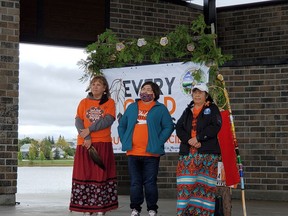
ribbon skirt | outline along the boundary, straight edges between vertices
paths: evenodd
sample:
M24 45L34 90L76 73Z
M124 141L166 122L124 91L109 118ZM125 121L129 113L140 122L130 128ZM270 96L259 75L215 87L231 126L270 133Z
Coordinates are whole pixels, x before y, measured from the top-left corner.
M107 169L103 170L97 165L93 161L90 157L87 149L79 145L77 147L75 155L73 171L72 182L71 198L70 203L70 211L85 212L106 212L117 208L118 206L117 186L116 175L116 168L113 150L111 141L107 143L101 142L103 143L91 143L98 152L101 157L106 168Z
M209 216L214 214L215 208L215 197L217 178L217 169L219 157L218 155L210 154L204 154L198 153L195 148L191 148L189 155L185 156L180 156L179 159L177 169L177 216L189 216L194 215Z

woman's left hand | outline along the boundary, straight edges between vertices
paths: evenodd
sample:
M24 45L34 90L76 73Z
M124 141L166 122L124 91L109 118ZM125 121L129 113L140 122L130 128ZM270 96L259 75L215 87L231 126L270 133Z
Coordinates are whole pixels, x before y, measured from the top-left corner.
M200 148L201 147L201 143L197 141L196 137L192 137L194 138L190 138L188 141L188 143L191 147L192 146L196 148Z
M195 147L196 143L198 143L197 139L195 138L197 137L192 137L194 138L190 138L188 141L188 144L194 147Z
M84 140L83 146L87 148L88 150L90 148L92 143L91 140L91 139L87 140Z
M83 138L84 138L90 134L89 128L84 128L86 129L81 129L81 131L79 135Z
M199 142L195 143L193 146L196 148L200 148L201 147L201 143Z

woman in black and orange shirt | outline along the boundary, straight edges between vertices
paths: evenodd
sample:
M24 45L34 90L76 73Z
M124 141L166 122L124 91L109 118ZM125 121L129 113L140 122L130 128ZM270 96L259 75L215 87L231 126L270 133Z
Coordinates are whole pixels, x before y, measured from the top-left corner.
M222 124L221 116L218 107L214 104L212 99L208 93L208 87L203 83L199 83L194 86L192 90L192 101L184 111L182 115L177 122L176 127L176 135L181 139L179 155L180 155L177 168L177 216L196 215L207 216L214 215L215 205L215 196L217 177L217 168L220 152L220 148L217 136Z

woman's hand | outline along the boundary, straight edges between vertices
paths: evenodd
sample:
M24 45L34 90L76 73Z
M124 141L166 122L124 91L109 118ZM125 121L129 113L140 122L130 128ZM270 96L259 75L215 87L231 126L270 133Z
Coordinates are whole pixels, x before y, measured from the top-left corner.
M188 141L189 145L193 146L198 142L195 136L194 138L190 138Z
M80 129L80 131L81 131L79 135L83 138L84 138L90 134L90 132L89 128L84 128L86 129Z
M198 142L193 146L196 148L200 148L201 146L201 144L202 143Z
M196 148L200 148L201 147L201 143L197 141L199 140L196 139L196 137L189 139L188 142L189 145L195 147Z
M87 140L84 140L83 146L87 148L88 150L91 146L91 142L92 144L91 139Z

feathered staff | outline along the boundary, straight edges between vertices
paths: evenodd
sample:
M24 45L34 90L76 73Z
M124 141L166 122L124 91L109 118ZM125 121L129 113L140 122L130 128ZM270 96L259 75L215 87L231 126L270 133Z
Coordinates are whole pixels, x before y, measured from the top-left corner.
M227 106L229 113L231 127L231 131L233 136L233 141L237 158L237 162L239 170L240 179L241 183L242 204L243 211L243 215L245 216L247 215L246 210L245 195L244 178L243 171L243 167L239 151L238 144L236 137L234 122L233 118L232 113L230 102L227 90L225 86L225 84L223 76L221 74L217 74L217 79L221 82L223 86L224 93L225 99L226 97Z
M88 150L89 155L90 157L96 165L97 165L103 170L105 170L105 166L100 156L95 148L91 145L89 149Z

